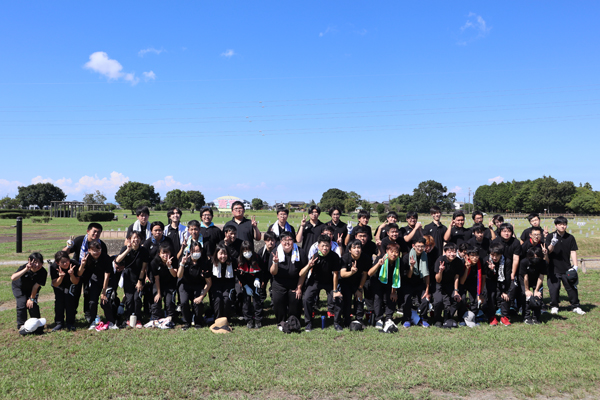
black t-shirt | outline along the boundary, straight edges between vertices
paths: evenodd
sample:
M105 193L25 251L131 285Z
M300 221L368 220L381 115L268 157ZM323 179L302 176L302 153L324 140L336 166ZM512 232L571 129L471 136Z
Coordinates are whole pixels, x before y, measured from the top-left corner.
M306 250L307 250L316 242L318 238L321 233L321 229L325 225L318 219L316 225L313 226L311 222L309 221L304 224L303 234L302 239L302 243L301 247Z
M292 226L288 221L288 224L290 227L292 235L293 241L296 242L296 232L294 226ZM273 230L273 228L275 224L271 224L268 228L267 231L269 231L275 233ZM279 232L280 234L285 231L285 227L283 227L279 226ZM277 242L278 240L279 242L279 235L275 234ZM275 223L278 224L278 222Z
M523 231L520 237L520 240L524 242L530 239L530 235L532 231L533 227L529 227ZM543 236L543 232L542 230L542 234Z
M519 270L519 275L522 279L526 275L528 275L529 287L535 288L537 284L537 281L540 275L547 275L548 271L548 267L546 263L543 259L536 259L539 260L537 264L533 262L528 258L524 258L520 261Z
M152 273L154 277L159 277L160 286L161 290L161 294L164 294L163 290L167 288L175 288L177 282L177 278L171 274L171 272L168 268L168 266L158 259L153 259L151 263L151 267ZM176 270L174 266L172 267Z
M74 285L71 280L71 276L66 269L65 274L59 287L63 289L68 289L73 285ZM59 278L58 268L60 268L57 263L52 263L50 267L50 274L51 280L54 280ZM77 267L75 267L75 272L73 276L76 276ZM78 265L73 261L75 260L71 260L72 263Z
M571 268L570 252L579 250L574 236L567 232L561 237L556 231L549 234L546 238L546 246L549 246L555 233L558 240L551 253L549 252L550 267L549 270L554 273L558 273L563 274L567 272L567 270Z
M309 285L315 282L323 284L333 284L333 272L337 272L340 271L340 258L338 254L331 250L326 256L318 256L317 260L313 266L311 275L308 281Z
M387 270L388 281L385 285L391 287L393 282L393 276L396 263L396 260L390 262L388 260L388 272ZM380 280L379 279L380 274L382 269L385 268L385 261L377 271L372 277L372 282L379 282L379 284L384 285ZM383 258L386 254L377 257L374 261L373 266L379 262L379 260ZM400 262L400 270L401 272L403 267L402 264L402 260L400 256L397 258Z
M506 260L506 263L510 264L512 272L512 263L515 256L521 256L522 252L520 241L511 236L508 241L504 241L502 237L497 237L492 243L492 244L496 243L500 243L504 245L504 250L503 254Z
M477 242L476 238L474 237L473 237L467 241L467 245L468 244L479 249L479 254L480 260L484 260L489 254L489 248L491 243L490 239L484 236L481 242Z
M403 244L404 240L400 235L394 242L389 236L387 237L381 241L381 243L379 247L380 255L381 255L385 254L387 250L387 246L391 243L397 243L400 247L400 252L404 252L404 248Z
M80 254L83 243L83 242L85 235L84 235L76 237L73 241L73 246L69 249L69 253L75 255L73 255L73 259L79 263L80 259ZM108 253L106 244L101 240L100 239L101 249L101 253L107 255ZM89 245L88 248L89 250Z
M112 264L111 259L108 255L101 253L98 259L95 259L90 255L87 260L84 271L81 277L83 283L85 283L91 280L103 284L105 272L110 271L109 268L112 269Z
M455 276L460 274L464 269L464 265L462 261L458 257L450 262L446 256L440 256L435 263L434 270L434 274L437 275L440 270L439 268L442 261L444 262L445 268L442 274L442 282L436 282L436 291L441 292L444 294L450 295L454 291ZM435 279L435 276L431 278Z
M368 241L372 241L373 240L372 229L369 225L365 225L361 227L366 230L367 235L367 239ZM349 243L356 239L356 230L358 227L359 226L355 226L351 234L350 233Z
M230 244L226 244L224 240L223 240L219 243L223 245L226 247L229 254L230 259L238 260L240 254L240 250L243 242L241 239L237 238Z
M41 286L44 286L46 282L48 273L44 267L42 267L36 272L28 271L20 278L12 282L13 293L16 289L21 291L22 295L26 296L30 296L34 285L37 283ZM26 268L26 263L18 268L15 272L19 272Z
M238 223L233 218L224 225L224 228L230 225L234 226L237 230L237 238L243 241L245 240L249 241L254 250L254 229L252 225L252 220L243 217L242 222Z
M285 260L279 260L278 269L278 273L273 276L273 286L289 290L295 290L298 284L300 270L307 264L307 256L305 250L299 248L299 261L294 263L291 262L291 256L292 252L285 254ZM271 253L268 264L269 269L273 263L273 257L272 253L276 253L277 249L276 247Z
M365 262L367 266L367 270L372 266L373 262L373 256L377 254L378 250L377 246L374 242L370 241L367 241L363 246L362 244L362 249L360 258L361 262Z
M136 284L140 276L144 263L150 263L150 255L148 250L146 247L140 246L137 251L133 249L128 253L120 264L124 266L124 280L126 276L134 284ZM123 246L119 254L121 254L125 251L127 247Z
M542 242L541 241L539 242L534 246L531 241L531 238L527 238L523 243L521 246L522 252L521 250L522 257L526 257L527 256L527 252L530 248L535 247L541 247Z
M153 238L148 239L143 243L143 247L148 249L150 259L153 260L159 252L160 244L165 243L169 244L171 251L171 255L175 261L177 257L173 243L171 239L163 235L163 240L159 243L153 241Z
M345 239L348 233L347 230L347 224L343 222L340 220L336 226L332 221L330 221L325 224L334 228L334 235L332 239L337 242L338 242L338 237L341 233L342 236L341 238L342 240L338 243L342 243L342 249L344 249L343 243L345 242Z
M446 226L440 223L439 226L432 222L425 226L422 231L423 235L429 235L433 237L435 244L433 250L429 253L429 257L432 258L433 263L443 252L444 236L447 230Z
M418 240L423 238L422 230L417 230L413 236L413 237L408 243L404 238L413 232L413 228L407 225L407 226L400 228L399 238L403 241L398 240L401 244L401 249L403 253L409 252L413 244L417 242Z
M146 235L147 230L149 227L148 228L149 221L146 226L141 226L141 230L139 231L138 231L140 235L140 240L142 243L146 240L148 239ZM131 224L127 229L127 237L130 237L130 235L133 231L134 224Z
M417 287L425 283L425 279L421 277L418 272L419 264L421 260L422 254L416 256L416 262L413 268L413 274L410 279L407 276L410 269L410 253L408 253L403 256L402 261L402 271L401 275L402 279L402 285L406 284L413 287Z
M467 241L467 237L468 230L463 227L463 228L456 227L452 227L451 230L451 234L449 242L455 243L458 246L463 243Z
M466 233L465 236L465 241L469 241L472 238L474 238L474 234L472 228L474 227L469 227L471 228L468 228ZM484 231L484 238L487 238L490 242L492 239L492 233L490 229L489 228L485 228Z
M191 259L186 263L184 265L180 265L180 268L184 268L182 280L182 283L187 284L204 286L206 283L206 279L212 277L212 264L206 257L202 257L195 262Z
M172 241L173 245L173 247L176 253L174 254L178 254L181 248L181 246L179 234L179 229L177 228L173 228L169 225L168 224L165 228L164 234Z
M362 279L363 273L368 271L371 266L371 259L359 257L356 261L356 266L358 270L356 273L349 277L343 278L340 279L340 285L344 286L348 286L352 288L358 288ZM343 270L349 272L351 271L354 260L349 251L343 255L341 259L340 270Z
M209 258L213 253L216 246L220 241L224 239L224 235L221 229L214 225L207 227L201 227L200 232L203 238L203 244L204 250Z
M388 237L388 227L389 223L385 223L381 228L379 231L379 240L382 241L383 241L383 239Z

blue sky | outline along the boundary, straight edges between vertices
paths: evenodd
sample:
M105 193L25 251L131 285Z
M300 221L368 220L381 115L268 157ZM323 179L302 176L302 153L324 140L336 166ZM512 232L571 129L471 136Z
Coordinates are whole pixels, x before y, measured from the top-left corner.
M111 200L120 185L129 180L153 184L162 197L173 188L201 190L208 201L224 194L273 201L318 201L325 190L334 187L359 193L363 198L382 201L413 190L421 181L432 179L441 182L463 200L469 191L495 180L525 180L550 175L560 180L589 183L600 190L597 162L600 92L597 2L342 2L104 2L4 2L0 9L0 134L3 144L4 167L0 173L0 196L17 194L17 186L50 181L63 188L71 200L80 200L84 193L100 190Z

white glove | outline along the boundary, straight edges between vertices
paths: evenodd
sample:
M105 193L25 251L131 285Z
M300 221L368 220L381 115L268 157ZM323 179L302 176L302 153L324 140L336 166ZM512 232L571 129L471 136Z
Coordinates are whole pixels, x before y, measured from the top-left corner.
M257 290L258 289L262 286L261 285L260 281L257 277L254 281L254 286Z
M352 235L351 234L353 230L352 222L350 220L347 225L348 235Z
M555 233L554 232L553 237L551 240L551 244L550 245L554 247L558 241L557 234Z
M68 240L67 241L67 247L72 248L74 244L74 241L70 239Z
M246 293L248 296L252 296L253 292L251 288L249 287L251 286L245 285L244 284L244 288L246 292Z
M569 269L572 270L578 271L578 266L573 266L573 267Z

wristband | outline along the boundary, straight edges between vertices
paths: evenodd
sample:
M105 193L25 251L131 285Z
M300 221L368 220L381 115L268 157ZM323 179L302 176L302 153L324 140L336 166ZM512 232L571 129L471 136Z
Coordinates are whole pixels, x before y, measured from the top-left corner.
M33 303L37 303L37 300L35 298L30 298L29 301L30 299Z
M357 290L361 292L363 292L363 288L359 287Z

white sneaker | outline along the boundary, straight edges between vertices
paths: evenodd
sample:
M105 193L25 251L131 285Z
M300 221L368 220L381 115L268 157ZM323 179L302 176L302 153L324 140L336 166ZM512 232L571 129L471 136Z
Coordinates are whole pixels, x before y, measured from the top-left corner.
M90 331L95 330L95 329L97 326L98 325L94 322L89 326L88 330Z
M114 330L118 330L119 328L119 327L111 322L109 322L108 325L108 329Z
M550 313L554 315L558 314L558 307L552 307Z
M585 312L579 307L577 307L572 310L572 311L580 315L584 315L587 313Z
M377 329L382 330L384 326L382 321L380 320L378 321L377 321L375 326L376 328Z

